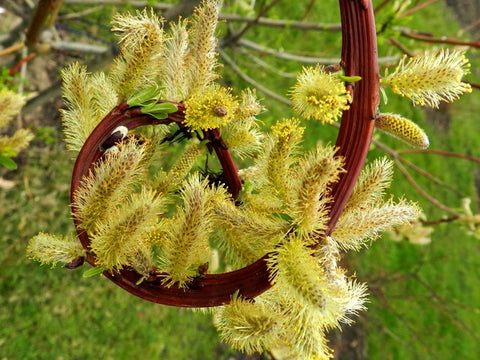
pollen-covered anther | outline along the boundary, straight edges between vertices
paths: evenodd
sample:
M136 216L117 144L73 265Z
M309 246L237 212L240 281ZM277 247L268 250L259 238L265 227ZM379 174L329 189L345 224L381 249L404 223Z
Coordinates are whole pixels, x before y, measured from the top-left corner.
M322 122L331 123L337 120L341 115L344 110L348 110L351 99L351 95L346 89L344 84L337 75L325 72L324 67L320 66L304 68L303 73L299 75L297 83L292 90L292 98L294 109L308 119L313 118Z

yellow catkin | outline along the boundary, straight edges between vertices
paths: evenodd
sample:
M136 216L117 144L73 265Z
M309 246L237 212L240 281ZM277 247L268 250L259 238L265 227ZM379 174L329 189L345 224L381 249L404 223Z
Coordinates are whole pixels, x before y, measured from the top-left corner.
M297 84L292 88L292 100L294 109L299 112L302 116L308 119L312 118L320 121L323 123L331 123L337 120L341 115L343 111L349 109L349 104L351 97L344 84L337 75L325 72L322 66L304 68L303 72L298 76Z
M53 267L58 262L65 264L70 262L76 258L85 255L85 251L77 238L73 238L48 234L44 233L40 233L29 241L29 244L27 248L27 256L32 259L40 262L43 264L51 264Z
M469 72L470 65L464 51L440 49L440 50L409 58L405 56L400 60L399 64L393 73L383 78L381 83L390 87L394 92L410 99L417 105L438 108L440 102L451 102L459 98L460 94L472 92L469 84L462 82L462 77Z
M214 35L218 20L218 16L220 9L220 4L218 0L204 0L201 5L195 9L194 15L190 32L190 50L186 58L186 71L188 78L188 96L192 96L201 91L214 80L219 76L214 71L217 65L216 56L216 52L217 40Z
M425 132L416 124L412 121L396 114L384 113L386 114L379 114L375 119L375 126L387 133L395 137L416 148L425 149L429 147L429 139Z
M183 20L175 24L171 24L170 28L171 32L171 36L165 41L165 63L161 70L160 79L161 79L160 83L165 87L165 98L174 101L180 101L184 100L187 93L187 79L185 65L185 58L187 54L189 44L188 41L187 21Z
M222 340L228 343L235 348L248 354L256 352L263 352L264 349L269 349L279 342L279 336L281 332L281 317L267 304L263 302L255 302L237 298L228 305L219 311L216 327Z
M115 86L120 100L125 100L137 90L152 81L155 76L160 73L164 38L162 23L153 12L153 10L149 13L145 10L141 12L137 11L136 17L130 14L120 15L116 15L113 20L113 26L112 30L119 33L121 48L120 47L121 56L116 58L110 74L110 78Z
M4 89L0 91L0 128L5 127L20 110L26 102L25 98L21 95L9 90Z

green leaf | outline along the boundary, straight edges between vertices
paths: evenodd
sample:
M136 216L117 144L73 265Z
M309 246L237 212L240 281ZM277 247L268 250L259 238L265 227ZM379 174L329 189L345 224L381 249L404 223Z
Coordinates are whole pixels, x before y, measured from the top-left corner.
M152 116L158 119L163 119L167 118L169 113L172 113L177 111L178 110L177 106L171 103L161 103L151 102L141 107L143 108L141 108L142 113L151 115Z
M104 272L106 270L101 266L97 266L99 267L93 267L83 273L83 277L86 278L92 277L100 274Z
M291 222L293 219L290 215L286 213L281 213L277 212L272 214L273 215L279 218L288 222Z
M168 115L167 113L149 113L151 112L147 113L147 114L152 116L156 118L157 119L161 119L159 120L165 119L169 116Z
M0 154L0 165L2 165L6 168L10 170L14 170L17 169L17 165L14 160L9 157L4 155L5 154Z
M338 74L338 76L342 81L349 82L351 83L360 81L362 78L359 76L347 76L342 74Z
M134 94L128 98L126 102L130 106L142 106L153 99L156 104L160 95L160 93L163 88L158 86L156 83L152 85L147 87Z
M178 111L178 109L176 105L171 103L150 103L143 106L142 107L142 112L145 113L151 114L152 113L173 113L177 111Z

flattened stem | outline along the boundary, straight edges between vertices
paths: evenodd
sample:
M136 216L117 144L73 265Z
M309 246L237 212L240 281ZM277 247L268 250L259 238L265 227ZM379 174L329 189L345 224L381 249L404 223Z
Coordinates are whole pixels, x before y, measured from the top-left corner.
M237 271L220 274L207 274L197 277L192 283L188 289L179 288L175 286L167 287L161 284L161 273L157 273L158 277L153 281L144 281L137 285L141 277L138 273L127 268L115 273L105 271L103 275L119 286L136 296L156 303L181 307L206 307L217 306L229 303L232 295L237 291L245 297L253 298L259 295L271 286L265 257L250 265ZM72 175L71 188L71 199L74 222L78 237L85 249L90 250L90 240L86 232L80 228L80 222L76 214L78 210L74 205L74 197L83 177L88 175L94 164L102 155L101 145L110 137L113 130L120 126L124 126L131 129L144 125L166 124L174 122L181 126L184 119L184 104L176 104L179 109L176 113L170 114L167 119L161 120L141 113L139 108L130 108L124 102L112 110L98 125L86 140L77 158ZM223 141L218 130L211 130L208 134L224 171L230 193L235 199L241 188L236 167L227 148L222 145ZM85 260L95 267L95 259L93 254L89 253Z
M349 110L344 111L340 128L336 143L338 150L337 155L344 157L345 161L344 167L346 171L332 189L333 201L330 211L330 219L328 224L327 235L331 234L351 194L366 159L374 127L374 116L377 111L379 100L379 76L377 46L376 33L373 6L370 0L340 0L342 31L342 60L341 64L347 76L359 75L363 79L351 85L353 100Z
M339 149L337 154L345 158L345 167L347 171L333 189L332 194L334 199L327 234L331 233L351 193L365 161L374 126L373 117L377 109L379 97L379 81L375 27L373 11L371 0L340 0L342 28L342 65L347 76L354 75L362 76L362 80L352 86L353 101L349 110L344 112L340 129L336 144ZM197 277L188 289L183 289L173 286L167 288L161 284L161 276L153 281L143 281L137 285L140 275L130 269L124 269L116 273L104 272L104 276L116 284L134 295L149 301L161 304L182 307L205 307L218 306L230 303L232 295L236 292L247 298L253 298L261 294L272 286L267 264L268 254L252 264L236 271L220 274L207 274ZM129 105L121 104L107 115L88 138L77 159L72 177L71 200L83 176L87 175L90 168L101 155L99 147L117 126L123 125L130 129L141 125L174 122L182 124L184 107L180 104L178 112L170 115L168 119L160 121L145 115L134 109L127 109ZM89 249L89 240L87 234L80 229L78 220L73 217L79 238L85 248ZM95 260L91 254L86 258L90 264L95 265ZM233 192L239 192L239 183L234 183ZM228 153L228 149L219 149L216 154ZM224 158L224 164L233 164L230 158ZM235 168L227 169L234 174ZM77 210L72 207L74 215Z

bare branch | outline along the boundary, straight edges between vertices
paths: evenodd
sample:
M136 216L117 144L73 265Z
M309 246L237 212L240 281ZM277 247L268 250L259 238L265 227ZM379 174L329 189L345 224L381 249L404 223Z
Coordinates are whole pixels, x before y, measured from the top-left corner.
M435 206L440 209L454 216L460 216L461 214L455 211L446 205L437 200L437 199L425 191L413 178L405 167L401 163L396 157L394 161L397 167L405 178L412 186L412 187L416 189L419 194L426 199Z
M467 46L475 48L480 48L480 40L472 41L467 41L459 40L451 38L443 37L437 38L429 34L425 34L414 31L410 29L398 27L393 29L400 32L402 36L416 40L431 43L435 43L446 44Z
M322 64L326 65L337 64L340 62L340 58L323 58L311 57L296 55L286 52L279 50L274 49L261 45L249 40L243 39L239 39L237 42L238 45L266 54L272 55L280 59L291 61L294 61L306 64Z
M230 66L232 70L236 73L244 80L268 96L284 104L291 106L290 100L280 95L265 87L243 72L233 60L222 50L218 48L218 51L223 60Z

